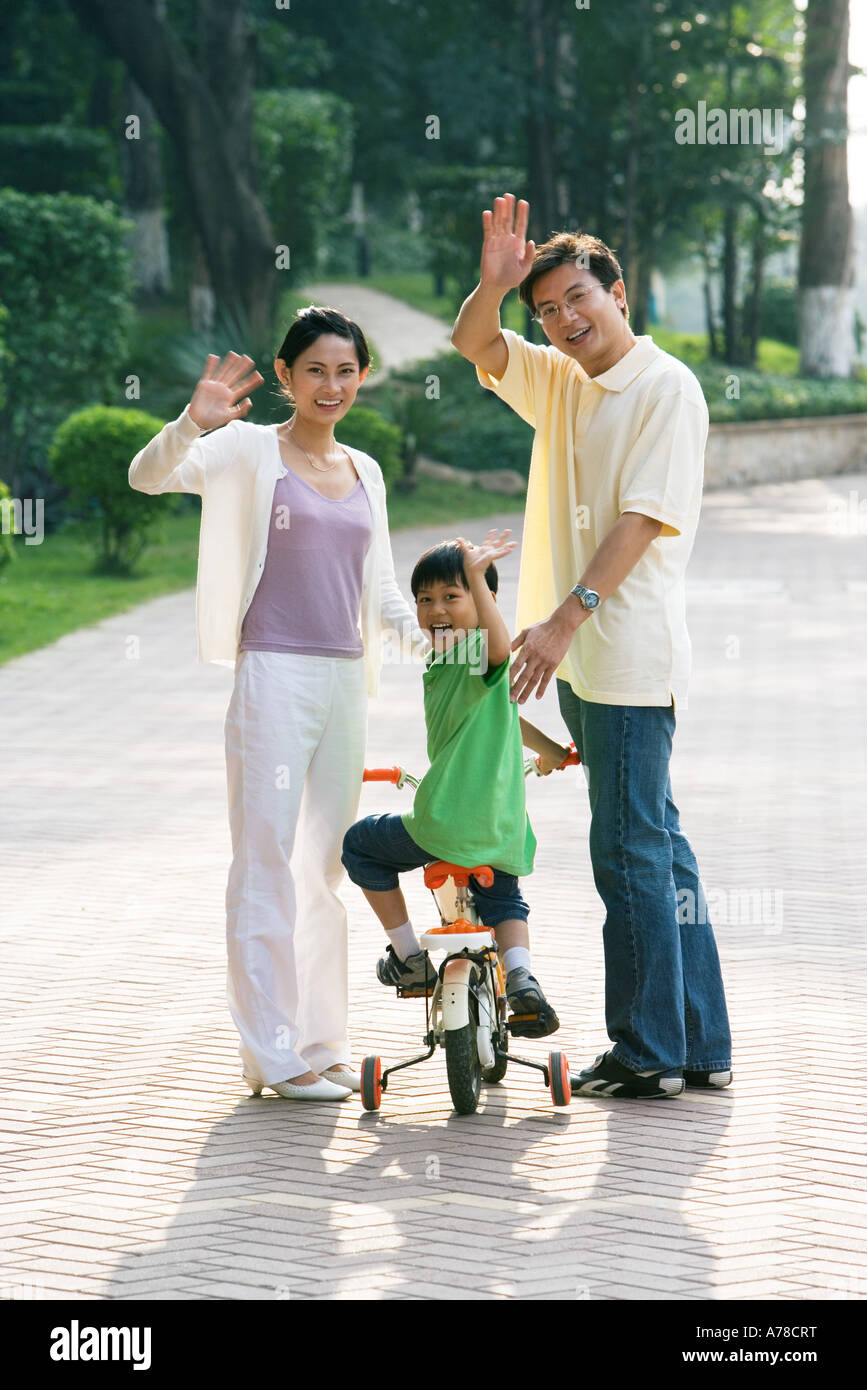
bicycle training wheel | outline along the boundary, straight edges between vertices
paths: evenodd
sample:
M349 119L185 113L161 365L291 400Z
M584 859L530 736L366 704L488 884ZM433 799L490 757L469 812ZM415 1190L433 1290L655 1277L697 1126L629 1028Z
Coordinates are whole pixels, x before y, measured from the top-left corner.
M361 1067L361 1098L364 1108L369 1111L376 1111L380 1109L382 1092L381 1083L381 1058L377 1055L369 1055L363 1059Z
M554 1106L566 1106L570 1104L572 1096L571 1079L566 1054L559 1051L551 1051L549 1055L548 1065L550 1090Z

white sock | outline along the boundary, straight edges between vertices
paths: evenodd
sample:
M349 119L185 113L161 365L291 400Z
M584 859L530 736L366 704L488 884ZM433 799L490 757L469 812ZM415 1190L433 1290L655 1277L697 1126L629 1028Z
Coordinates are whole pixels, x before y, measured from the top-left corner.
M531 970L531 957L529 948L516 946L503 951L502 959L503 967L507 973L516 968L522 967Z
M401 961L405 961L408 957L416 954L421 948L411 923L408 921L400 926L393 929L386 929L387 935L394 950Z

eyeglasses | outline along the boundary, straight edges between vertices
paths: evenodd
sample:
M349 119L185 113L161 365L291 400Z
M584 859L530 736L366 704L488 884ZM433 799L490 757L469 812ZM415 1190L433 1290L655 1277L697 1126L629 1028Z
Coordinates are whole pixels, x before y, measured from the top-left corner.
M566 297L564 303L571 313L578 308L584 299L597 288L604 287L598 282L588 287L573 290ZM555 318L559 316L562 306L551 303L536 311L533 315L534 320L541 323L553 323Z

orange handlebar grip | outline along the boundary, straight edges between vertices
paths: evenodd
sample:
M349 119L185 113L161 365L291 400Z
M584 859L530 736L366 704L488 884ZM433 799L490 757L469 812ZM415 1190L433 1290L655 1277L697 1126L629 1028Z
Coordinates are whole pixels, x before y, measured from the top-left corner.
M390 768L382 768L364 769L363 776L363 782L392 782L397 783L400 779L402 769L397 766Z

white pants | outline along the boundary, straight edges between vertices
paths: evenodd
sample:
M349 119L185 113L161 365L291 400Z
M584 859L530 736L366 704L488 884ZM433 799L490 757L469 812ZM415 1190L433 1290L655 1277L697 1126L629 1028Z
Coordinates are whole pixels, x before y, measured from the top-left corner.
M344 833L356 817L362 780L367 710L365 660L246 650L239 654L225 724L229 814L233 853L226 892L229 1008L240 1036L239 1050L245 1075L268 1084L348 1061L348 939L346 910L336 891L345 873L340 858ZM290 863L299 821L301 834L293 862L298 875L298 896Z

